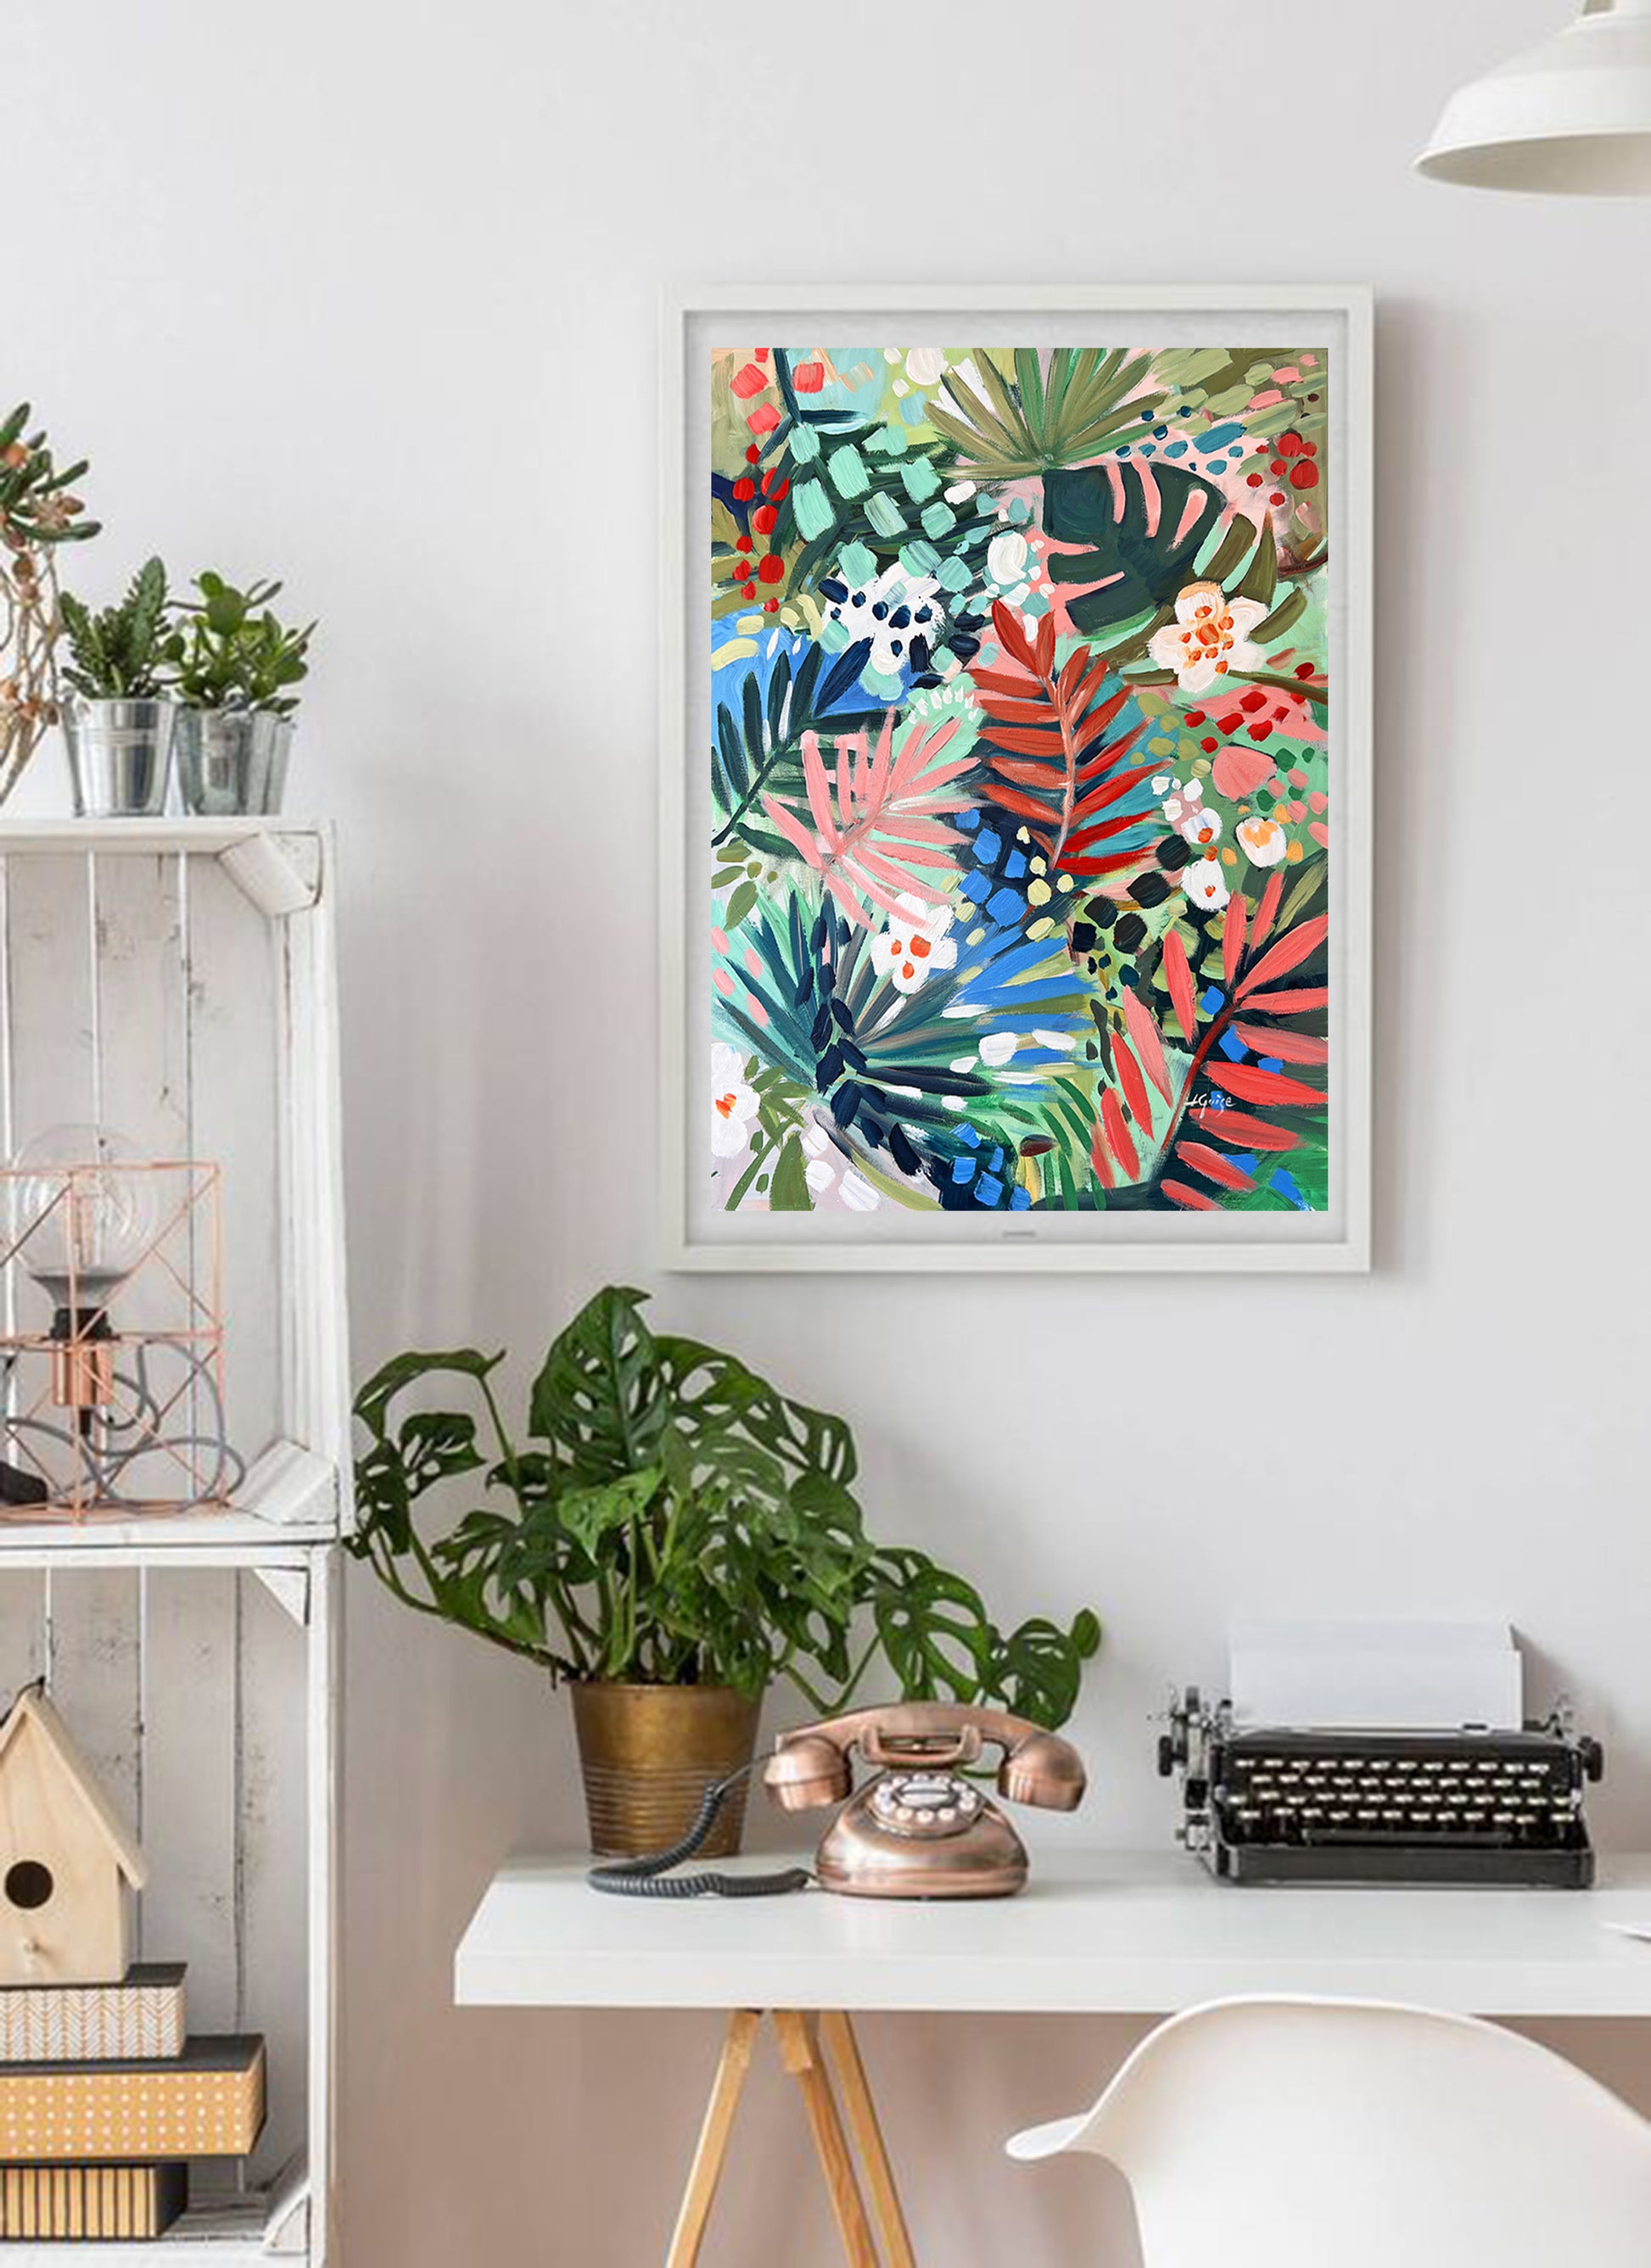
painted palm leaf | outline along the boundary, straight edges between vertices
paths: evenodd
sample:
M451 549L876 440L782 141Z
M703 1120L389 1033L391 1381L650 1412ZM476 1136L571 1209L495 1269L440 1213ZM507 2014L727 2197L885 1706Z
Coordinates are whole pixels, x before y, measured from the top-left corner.
M933 728L918 721L906 725L896 741L895 713L886 716L874 754L866 733L850 734L836 740L836 765L829 775L817 733L803 734L801 750L811 828L772 795L763 798L768 818L801 858L818 873L851 921L869 928L872 919L863 899L888 914L897 912L902 894L913 894L935 905L949 895L953 853L961 838L943 815L969 808L970 797L954 791L954 782L971 767L971 758L940 761L959 729L954 718Z
M980 752L991 770L980 792L1021 821L1050 866L1089 880L1139 864L1144 846L1133 838L1145 816L1138 792L1158 766L1124 763L1145 727L1129 689L1111 674L1109 662L1081 644L1059 664L1052 616L1044 616L1032 639L1020 619L999 600L991 618L1010 668L971 671L971 681L985 717Z
M1016 350L1013 384L1004 377L989 353L982 352L976 363L986 396L984 400L955 372L947 372L943 382L958 414L932 407L929 420L954 446L957 469L981 482L1013 480L1082 462L1109 450L1160 406L1163 394L1139 392L1151 367L1149 355L1059 348L1050 354L1046 375L1037 350Z

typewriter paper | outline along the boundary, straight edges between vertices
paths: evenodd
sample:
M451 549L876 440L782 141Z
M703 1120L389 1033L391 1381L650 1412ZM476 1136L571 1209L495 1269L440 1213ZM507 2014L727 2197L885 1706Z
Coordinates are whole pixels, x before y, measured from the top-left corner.
M1523 1722L1522 1663L1509 1626L1492 1622L1291 1621L1246 1618L1234 1623L1230 1635L1230 1696L1239 1727L1441 1728L1471 1724L1515 1730Z

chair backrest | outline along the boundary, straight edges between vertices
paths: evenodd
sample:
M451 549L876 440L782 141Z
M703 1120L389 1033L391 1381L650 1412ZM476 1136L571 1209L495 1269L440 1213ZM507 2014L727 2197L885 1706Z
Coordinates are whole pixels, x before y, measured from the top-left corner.
M1383 2003L1244 1999L1208 2004L1170 2020L1141 2043L1090 2112L1014 2137L1008 2150L1021 2159L1082 2149L1109 2158L1127 2176L1149 2268L1645 2268L1651 2260L1651 2124L1575 2066L1525 2038L1477 2020Z

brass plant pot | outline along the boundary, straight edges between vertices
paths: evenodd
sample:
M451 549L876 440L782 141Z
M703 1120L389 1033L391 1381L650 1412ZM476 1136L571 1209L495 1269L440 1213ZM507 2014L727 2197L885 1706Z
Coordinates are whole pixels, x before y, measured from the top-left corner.
M572 1701L593 1852L598 1857L641 1856L675 1844L693 1824L708 1786L751 1763L761 1703L725 1688L592 1683L572 1685ZM740 1849L746 1804L745 1782L727 1796L702 1855L729 1856Z

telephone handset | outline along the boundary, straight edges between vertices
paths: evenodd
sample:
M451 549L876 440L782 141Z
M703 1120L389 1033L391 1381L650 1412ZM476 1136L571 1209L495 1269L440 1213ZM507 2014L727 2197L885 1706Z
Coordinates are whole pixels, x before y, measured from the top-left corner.
M1087 1786L1084 1766L1073 1746L1050 1732L1003 1712L939 1703L905 1703L862 1710L781 1735L764 1771L765 1786L787 1812L843 1801L851 1795L851 1756L857 1750L877 1775L849 1800L819 1845L814 1871L822 1887L844 1895L908 1898L977 1897L1011 1895L1024 1885L1028 1867L1024 1845L1006 1816L964 1774L989 1745L1002 1750L996 1792L1006 1800L1070 1812L1081 1801Z

